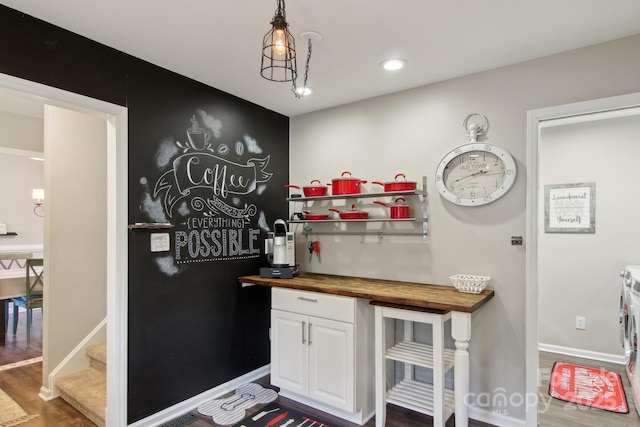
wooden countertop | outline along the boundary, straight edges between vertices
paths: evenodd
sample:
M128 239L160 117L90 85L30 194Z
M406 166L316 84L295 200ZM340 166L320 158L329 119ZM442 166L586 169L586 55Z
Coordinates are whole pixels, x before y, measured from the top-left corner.
M311 273L301 273L292 279L270 278L264 278L257 275L243 276L238 279L240 283L246 283L259 285L303 290L372 300L372 302L402 306L408 308L444 311L455 311L471 313L484 304L494 296L494 291L486 289L481 294L473 294L458 292L453 286L447 286L415 283L376 279Z

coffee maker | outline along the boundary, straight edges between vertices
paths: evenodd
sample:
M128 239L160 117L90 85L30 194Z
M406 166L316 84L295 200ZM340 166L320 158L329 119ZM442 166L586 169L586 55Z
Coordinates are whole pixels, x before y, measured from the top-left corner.
M269 267L262 267L259 274L263 277L272 277L291 278L297 273L297 269L295 261L295 236L293 232L287 231L287 226L285 221L281 219L277 219L274 223L273 232L268 232L265 242L265 250Z

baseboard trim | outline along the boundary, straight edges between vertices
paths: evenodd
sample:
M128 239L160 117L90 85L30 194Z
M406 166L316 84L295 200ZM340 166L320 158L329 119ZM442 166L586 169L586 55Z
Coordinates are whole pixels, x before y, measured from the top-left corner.
M625 363L625 357L613 354L597 352L574 348L541 343L539 343L538 346L539 351L542 351L559 354L599 361L624 365Z
M475 407L469 407L469 418L498 427L525 427L526 423L525 420L512 417L494 410L492 411Z
M43 386L42 386L38 395L43 401L48 402L59 396L53 390L47 387Z
M270 365L266 365L202 393L134 423L127 426L132 427L146 427L156 426L170 421L195 409L203 403L235 390L242 385L262 378L270 373Z

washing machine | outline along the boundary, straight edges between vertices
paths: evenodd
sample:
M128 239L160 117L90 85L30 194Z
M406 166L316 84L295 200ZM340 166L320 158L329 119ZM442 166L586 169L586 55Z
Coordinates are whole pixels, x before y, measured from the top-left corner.
M629 353L627 365L627 372L631 385L633 397L636 409L640 416L640 354L638 351L638 328L640 325L640 271L632 269L630 272L630 280L628 304L628 330L627 334L628 338Z
M631 348L629 335L631 327L630 326L630 316L629 312L630 298L630 292L632 284L631 272L636 272L640 274L640 265L627 265L620 273L621 279L620 305L619 308L619 331L620 343L624 350L625 360L625 364L629 378L631 378L633 364L630 364L631 358Z

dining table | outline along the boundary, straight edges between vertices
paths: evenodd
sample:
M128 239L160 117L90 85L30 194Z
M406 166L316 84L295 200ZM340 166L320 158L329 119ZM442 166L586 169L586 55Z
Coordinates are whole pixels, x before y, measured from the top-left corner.
M32 258L32 252L0 252L0 347L5 345L7 327L6 320L8 312L9 304L12 298L25 295L26 291L25 285L26 275L25 264L27 259Z

